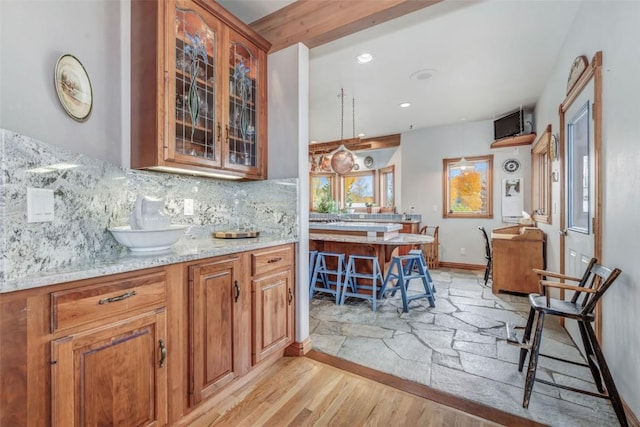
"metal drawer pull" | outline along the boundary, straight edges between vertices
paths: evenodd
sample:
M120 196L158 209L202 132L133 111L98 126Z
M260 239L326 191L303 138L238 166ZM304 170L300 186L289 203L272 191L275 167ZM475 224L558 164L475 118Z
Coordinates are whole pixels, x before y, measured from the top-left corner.
M273 263L278 262L282 260L282 257L275 257L277 258L273 258L267 261L267 263Z
M160 353L161 357L159 363L159 367L164 367L164 364L166 359L167 353L166 346L163 340L161 338L159 341L159 345Z
M129 298L136 295L136 291L132 291L126 293L119 296L102 299L97 302L101 305L108 303L121 301Z

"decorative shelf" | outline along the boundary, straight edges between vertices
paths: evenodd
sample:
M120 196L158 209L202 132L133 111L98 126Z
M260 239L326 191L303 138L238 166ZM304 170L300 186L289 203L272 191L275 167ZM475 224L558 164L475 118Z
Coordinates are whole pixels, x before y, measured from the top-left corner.
M529 133L531 134L517 135L519 136L508 137L497 140L492 143L490 147L491 149L509 147L519 146L526 145L530 145L534 141L536 137L536 133Z

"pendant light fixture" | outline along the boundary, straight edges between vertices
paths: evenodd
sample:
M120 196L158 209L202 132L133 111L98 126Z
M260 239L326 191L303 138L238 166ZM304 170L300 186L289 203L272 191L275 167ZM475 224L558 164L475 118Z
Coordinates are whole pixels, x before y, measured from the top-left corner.
M474 163L470 161L466 160L466 158L464 157L462 157L459 162L456 163L456 166L460 168L461 170L474 169L475 167Z
M344 89L341 89L340 97L341 99L341 133L340 140L341 144L338 149L333 152L331 156L331 166L334 171L339 174L342 175L351 171L355 165L355 158L352 152L347 149L343 144L344 138L343 131L344 133Z

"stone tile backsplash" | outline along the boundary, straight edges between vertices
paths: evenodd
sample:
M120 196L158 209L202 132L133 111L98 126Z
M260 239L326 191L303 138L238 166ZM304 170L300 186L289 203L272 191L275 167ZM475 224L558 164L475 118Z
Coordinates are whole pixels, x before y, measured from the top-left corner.
M166 210L175 224L187 224L192 226L188 232L194 237L207 238L215 230L240 226L259 230L263 234L295 237L299 236L297 212L298 179L239 182L124 169L117 166L0 128L0 143L2 182L0 193L0 281L13 280L48 271L55 271L89 263L94 259L114 256L126 250L116 242L108 231L109 227L128 224L128 218L138 194L164 198ZM54 222L27 223L27 209L26 196L28 187L54 190L55 205ZM194 216L184 216L184 199L194 199ZM65 170L65 165L74 165Z

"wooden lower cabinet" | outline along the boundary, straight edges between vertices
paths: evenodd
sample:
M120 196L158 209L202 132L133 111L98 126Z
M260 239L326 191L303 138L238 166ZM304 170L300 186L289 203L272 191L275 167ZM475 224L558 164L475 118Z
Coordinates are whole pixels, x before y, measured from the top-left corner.
M216 402L253 378L284 354L284 349L294 340L294 243L251 251L7 293L0 294L0 426L138 426L187 425L210 408L205 402Z
M253 343L252 350L252 364L257 364L269 356L283 349L293 342L294 338L295 301L294 260L294 245L284 245L257 251L251 252L252 296Z
M164 308L157 311L54 340L51 344L52 425L61 427L76 426L161 426L167 423L166 395L167 391L166 360L166 345L165 341L166 321Z
M252 280L253 312L253 341L252 362L256 364L273 353L284 348L293 342L294 326L294 287L293 272L290 268L282 272L258 279Z
M404 222L400 231L400 233L416 234L419 232L419 228L420 222ZM413 249L413 245L402 246L398 247L398 255L401 256L408 255L409 251Z
M189 402L191 406L195 405L217 393L219 389L243 374L248 370L247 353L250 344L248 340L250 330L249 319L250 295L245 285L246 279L242 278L239 257L216 259L189 267L189 329L190 379Z

